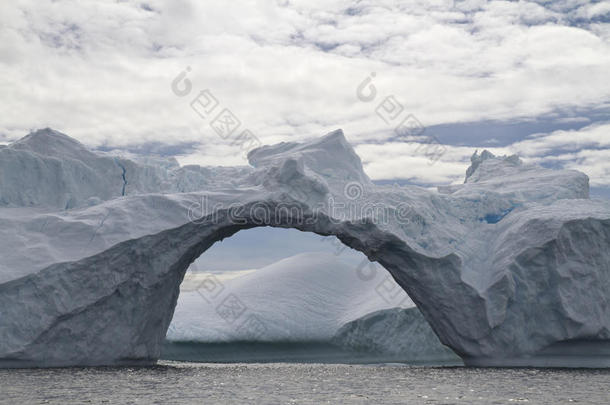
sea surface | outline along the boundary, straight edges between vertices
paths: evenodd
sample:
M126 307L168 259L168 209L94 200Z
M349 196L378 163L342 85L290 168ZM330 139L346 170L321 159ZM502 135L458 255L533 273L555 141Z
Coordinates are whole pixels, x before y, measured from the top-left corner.
M158 366L145 368L81 368L0 370L0 404L257 404L513 404L518 403L541 404L610 404L610 370L574 369L507 369L423 366L399 364L235 363L229 364L162 361Z
M387 354L358 350L352 350L337 346L329 342L262 342L229 342L209 343L187 342L165 342L162 348L161 359L168 360L207 363L286 363L361 364L404 363L423 365L460 366L464 364L461 359L450 351L446 353L439 353L437 357L433 358L428 354L425 361L414 361L413 354Z

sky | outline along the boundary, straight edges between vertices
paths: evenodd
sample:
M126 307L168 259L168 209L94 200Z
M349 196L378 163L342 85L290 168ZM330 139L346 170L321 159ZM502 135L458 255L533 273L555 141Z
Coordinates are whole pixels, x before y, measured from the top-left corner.
M216 273L257 269L270 265L280 260L306 252L319 252L332 253L335 259L356 270L365 265L370 267L370 262L363 253L349 248L333 236L325 237L311 233L290 229L262 227L247 230L243 230L228 238L216 243L208 250L191 266L191 270L198 271ZM373 265L379 271L386 271L379 265Z
M376 181L396 180L426 185L462 182L472 152L486 148L499 155L517 153L526 161L557 168L577 169L589 174L593 195L610 196L610 1L361 0L192 1L188 0L117 1L21 0L0 2L0 144L17 140L36 128L53 127L94 148L153 152L176 156L181 164L238 165L248 164L239 145L217 135L210 125L213 117L198 115L190 104L204 93L218 104L217 111L227 108L240 123L239 131L248 129L262 144L310 140L341 127L364 162L365 171ZM442 154L432 160L422 152L422 144L442 145ZM399 128L405 118L411 132Z

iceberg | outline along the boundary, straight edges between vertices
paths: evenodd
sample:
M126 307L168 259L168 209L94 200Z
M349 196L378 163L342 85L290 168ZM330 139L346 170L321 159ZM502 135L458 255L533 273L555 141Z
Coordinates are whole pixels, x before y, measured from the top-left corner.
M409 308L394 308L384 309L373 312L347 323L340 328L332 338L332 342L338 346L352 350L391 354L401 359L407 359L411 361L440 362L459 362L460 358L450 349L442 344L423 316L416 307Z
M256 340L266 342L295 342L330 341L339 328L346 323L374 311L402 306L409 307L414 305L404 291L394 283L387 272L379 268L367 274L367 279L362 278L357 269L340 260L335 254L328 252L309 252L289 257L264 267L227 280L213 274L198 272L188 272L182 284L180 296L166 339L173 342L228 342ZM224 298L231 296L244 308L240 318L254 317L260 329L241 327L240 319L230 323L224 316L222 302ZM206 294L206 283L215 282L222 285L222 294L215 300L210 299L210 294ZM393 295L380 295L375 288L388 283L387 290L397 290Z
M168 159L139 159L94 152L65 135L46 128L0 149L0 367L155 364L180 294L180 285L189 266L213 244L242 230L263 226L290 228L336 238L381 264L417 306L442 344L451 348L468 365L493 366L554 365L610 367L609 345L610 339L610 203L589 198L587 175L574 170L552 170L525 163L515 156L497 157L488 152L474 155L464 184L444 186L435 191L413 186L398 187L375 185L365 174L362 163L340 130L306 143L284 143L258 148L249 153L250 166L226 168L180 166ZM224 317L238 321L239 304L222 301ZM208 281L205 291L210 301L222 296L219 285Z

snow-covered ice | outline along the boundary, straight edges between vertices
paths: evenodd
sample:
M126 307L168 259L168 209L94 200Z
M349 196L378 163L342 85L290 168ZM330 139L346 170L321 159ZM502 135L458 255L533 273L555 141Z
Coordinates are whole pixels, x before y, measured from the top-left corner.
M219 342L255 340L264 341L329 341L340 327L346 323L378 310L402 306L409 307L414 305L403 290L392 281L385 270L378 268L373 272L367 271L365 278L353 267L342 261L331 252L309 252L287 258L265 267L225 281L220 277L212 274L188 273L182 285L182 291L166 338L171 341ZM244 312L239 316L245 319L252 315L260 325L260 330L255 332L247 328L240 328L241 322L231 322L222 316L223 300L232 295L243 305ZM204 282L213 280L222 283L223 291L218 298L206 294ZM396 294L380 295L376 288L389 282L393 284L387 290L396 289Z
M607 200L589 200L587 175L573 170L556 171L524 163L517 157L496 157L487 152L474 155L464 184L439 187L438 192L414 186L395 187L374 185L364 173L360 160L340 130L303 144L286 143L258 148L249 154L251 166L228 168L179 167L172 159L133 159L92 152L67 136L47 128L0 149L0 363L5 366L41 366L107 364L148 364L156 362L177 302L181 282L188 266L213 244L241 230L264 225L337 236L344 243L383 265L418 307L442 343L452 348L469 365L522 365L545 364L549 348L568 347L582 355L607 350L610 333L610 205ZM595 361L598 366L610 366L610 356L599 354Z

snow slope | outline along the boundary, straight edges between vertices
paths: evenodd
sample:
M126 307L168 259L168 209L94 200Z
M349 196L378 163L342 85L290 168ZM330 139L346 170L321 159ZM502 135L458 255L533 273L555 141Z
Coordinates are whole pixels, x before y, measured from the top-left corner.
M380 268L369 277L363 278L356 268L347 265L330 252L311 252L290 257L242 276L225 281L219 280L224 286L223 295L213 302L208 302L203 284L208 277L218 278L212 275L187 274L167 337L171 341L223 342L255 339L265 341L329 341L337 330L345 323L377 310L401 306L414 306L404 291L391 279L386 271ZM231 323L222 316L222 299L233 294L243 305L246 311ZM240 326L250 316L254 316L261 323L261 329L256 336L251 336L252 330ZM380 294L377 289L381 285L395 294Z
M338 237L342 242L383 265L416 304L442 343L452 348L469 365L535 365L546 348L561 344L587 353L610 342L610 203L588 198L588 176L576 171L547 169L522 163L517 157L496 157L486 152L474 155L464 184L439 188L438 192L411 186L400 187L376 186L369 181L358 158L340 130L303 144L287 143L262 147L248 154L253 167L223 168L185 167L126 159L88 152L81 145L52 130L42 130L0 150L0 250L0 364L6 366L40 366L106 364L150 364L156 362L176 305L181 281L190 264L216 242L239 231L260 226L284 227ZM221 312L235 323L241 307L235 299ZM217 298L225 290L213 282L206 284L208 298ZM598 366L610 366L610 357L601 353L596 358ZM247 330L260 330L260 323L248 317Z

